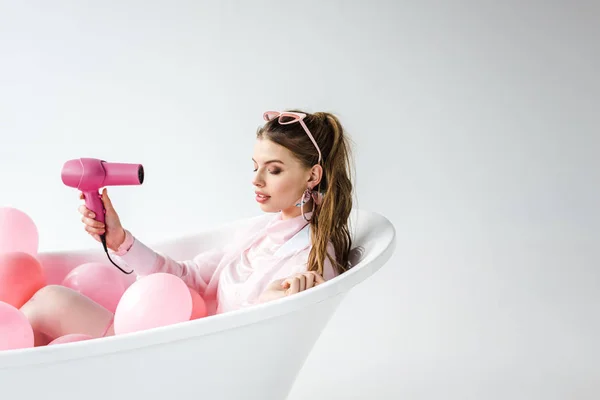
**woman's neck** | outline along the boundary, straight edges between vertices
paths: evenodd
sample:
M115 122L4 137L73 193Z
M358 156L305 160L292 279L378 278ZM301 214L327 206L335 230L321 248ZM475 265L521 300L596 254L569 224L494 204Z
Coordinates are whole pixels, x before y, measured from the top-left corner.
M281 211L282 219L283 220L285 220L295 218L301 215L302 215L302 211L301 207L300 207L293 206L289 208ZM312 204L313 200L311 198L311 200L303 205L304 210L304 214L310 213L312 210Z

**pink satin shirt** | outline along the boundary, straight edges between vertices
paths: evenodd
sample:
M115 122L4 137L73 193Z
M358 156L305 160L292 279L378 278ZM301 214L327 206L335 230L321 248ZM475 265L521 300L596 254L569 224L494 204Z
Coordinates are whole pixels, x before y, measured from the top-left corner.
M308 224L301 215L287 220L282 220L282 213L267 214L254 218L249 226L237 232L231 242L221 248L216 248L202 252L190 260L176 261L168 256L154 251L126 231L126 240L115 254L115 262L133 268L139 276L162 272L173 274L181 278L191 288L197 291L204 299L208 307L209 315L230 311L257 304L261 294L272 281L289 277L298 273L306 272L309 253L311 249L310 239L301 240L289 249L284 246L292 237L306 232L301 232ZM337 275L326 257L323 278L329 280ZM334 256L333 247L330 241L328 248L328 253Z

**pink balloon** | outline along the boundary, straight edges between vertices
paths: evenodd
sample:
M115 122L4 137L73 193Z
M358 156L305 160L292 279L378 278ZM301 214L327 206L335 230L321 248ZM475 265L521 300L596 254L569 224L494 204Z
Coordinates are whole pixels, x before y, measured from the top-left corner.
M24 252L33 256L37 256L39 242L38 231L36 226L31 218L23 212L15 208L9 207L0 207L0 253L9 252Z
M192 298L192 311L190 319L191 320L202 318L207 316L207 309L206 304L202 297L194 290L188 287Z
M50 345L63 344L82 341L93 339L93 337L85 334L68 334L57 338L49 343L48 346Z
M182 279L174 275L165 273L157 273L141 277L125 291L116 309L114 320L114 328L115 334L121 334L159 327L182 322L189 320L192 313L192 299L189 289Z
M42 265L43 270L46 277L47 285L60 285L66 276L74 267L68 260L69 256L66 254L43 252L38 255L38 259Z
M93 262L89 262L81 265L73 269L63 280L62 285L70 288L86 296L114 313L121 298L126 289L122 272L112 266L103 263Z
M33 256L24 252L9 252L0 254L0 300L18 308L22 307L37 291L46 285L46 281L42 267L39 261Z
M138 276L135 271L133 273L129 274L125 274L119 271L119 273L124 284L125 289L129 288L133 283L137 280ZM130 271L125 268L125 269L128 273Z
M20 310L9 304L0 301L0 350L9 350L25 348L32 348L34 345L34 334L33 329L25 315Z
M47 285L55 284L60 285L69 273L78 266L86 263L99 262L95 260L78 259L78 261L73 261L73 259L66 254L42 252L38 255L38 259L42 265L45 275L46 275ZM118 271L124 284L124 288L128 288L136 280L137 276L135 272L131 274L125 274L119 271L107 260L100 263L105 264ZM79 264L73 265L74 262Z

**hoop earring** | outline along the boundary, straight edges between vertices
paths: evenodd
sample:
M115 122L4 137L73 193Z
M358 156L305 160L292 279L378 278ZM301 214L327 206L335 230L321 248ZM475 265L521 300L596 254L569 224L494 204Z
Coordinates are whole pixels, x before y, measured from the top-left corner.
M303 218L305 221L310 222L311 219L307 219L304 212L304 204L306 204L312 197L313 199L313 191L309 188L307 188L304 192L302 197L298 203L297 202L296 207L300 207ZM315 201L313 201L312 212L314 216L315 206Z
M315 207L315 201L313 201L312 205L311 218L309 219L307 219L304 213L303 204L301 207L302 215L304 220L308 222L310 222L310 221L314 215ZM309 197L312 197L312 195L309 191Z
M304 204L308 202L311 196L311 192L310 188L307 188L304 192L302 196L295 205L297 207L302 207Z

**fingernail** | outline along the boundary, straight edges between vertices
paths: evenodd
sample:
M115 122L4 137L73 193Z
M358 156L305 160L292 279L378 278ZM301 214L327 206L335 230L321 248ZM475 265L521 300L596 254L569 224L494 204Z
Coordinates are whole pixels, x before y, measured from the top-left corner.
M94 218L95 214L94 216L94 213L88 213L88 217L93 218Z

